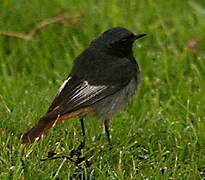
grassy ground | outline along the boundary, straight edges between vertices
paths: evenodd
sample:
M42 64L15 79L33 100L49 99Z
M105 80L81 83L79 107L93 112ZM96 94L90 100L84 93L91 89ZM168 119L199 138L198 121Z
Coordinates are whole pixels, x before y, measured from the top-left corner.
M204 22L205 16L205 4L203 0L196 1L192 0L173 0L169 1L155 0L136 1L132 0L88 1L83 0L79 1L54 0L46 1L7 0L0 3L0 30L23 33L27 33L35 24L43 20L65 13L74 14L78 13L82 14L77 24L71 26L68 19L61 23L48 25L40 30L31 41L0 35L0 169L0 179L77 179L78 174L83 174L84 179L200 179L205 178L205 98L204 94L205 84L205 43L204 38L205 26ZM140 65L142 73L142 84L137 94L127 108L113 118L111 131L113 148L109 149L103 130L102 121L92 117L86 119L87 146L84 150L84 155L91 158L92 166L87 168L82 164L82 169L78 169L69 162L62 159L50 161L40 162L39 159L46 157L48 151L54 151L58 153L67 153L79 144L81 139L80 124L77 118L64 121L55 126L43 139L31 145L24 145L19 139L22 133L35 124L36 120L46 111L58 88L66 77L71 67L73 60L86 46L91 40L105 30L114 26L123 26L137 33L145 33L149 34L135 44L134 51ZM197 43L190 47L190 40Z

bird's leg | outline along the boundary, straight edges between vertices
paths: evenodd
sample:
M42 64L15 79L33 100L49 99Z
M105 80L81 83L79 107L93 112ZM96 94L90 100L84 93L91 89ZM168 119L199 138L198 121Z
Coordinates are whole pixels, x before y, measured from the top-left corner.
M85 144L85 133L84 120L82 116L80 119L82 131L83 141L84 146Z
M110 120L108 119L104 121L104 125L107 136L108 141L109 145L111 145L110 136L109 130L110 124Z
M73 156L77 156L77 161L76 159L75 163L78 167L78 163L79 164L84 161L89 164L91 163L86 159L88 158L84 157L81 157L81 150L84 148L85 144L85 130L84 121L83 117L80 117L80 120L82 132L83 140L77 148L72 150L70 154L71 154L72 158Z
M85 132L84 123L83 119L84 121L83 117L80 117L80 120L82 132L83 140L77 148L72 150L70 154L72 155L70 156L75 156L79 157L81 154L81 152L80 151L84 148L85 144Z

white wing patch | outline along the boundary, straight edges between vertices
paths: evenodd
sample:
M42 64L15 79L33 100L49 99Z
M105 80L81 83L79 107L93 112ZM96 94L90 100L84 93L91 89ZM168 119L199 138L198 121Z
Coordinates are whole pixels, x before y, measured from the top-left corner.
M75 102L75 105L73 107L77 106L84 103L89 100L96 96L96 95L101 93L101 92L107 88L107 86L103 85L99 86L89 85L90 84L86 81L84 81L76 91L71 95L69 99L69 103L71 103Z
M60 94L60 93L63 89L67 83L71 78L70 76L68 79L66 79L58 90L58 94Z
M78 100L80 96L81 98L87 96L89 96L91 98L93 97L100 92L101 92L105 89L108 88L104 85L99 86L95 86L89 85L90 84L86 81L84 81L82 85L81 83L81 87L73 94L73 97L72 95L70 101L71 99L71 101L77 98Z

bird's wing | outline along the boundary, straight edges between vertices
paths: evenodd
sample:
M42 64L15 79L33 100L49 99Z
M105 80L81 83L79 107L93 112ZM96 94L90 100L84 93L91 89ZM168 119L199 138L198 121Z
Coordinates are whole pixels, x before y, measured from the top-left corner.
M118 90L122 88L118 85L113 86L101 85L90 85L88 81L80 81L79 79L70 76L63 84L59 89L59 91L56 96L53 102L49 108L47 114L47 115L51 116L55 116L62 115L69 113L91 105L96 102L118 91Z

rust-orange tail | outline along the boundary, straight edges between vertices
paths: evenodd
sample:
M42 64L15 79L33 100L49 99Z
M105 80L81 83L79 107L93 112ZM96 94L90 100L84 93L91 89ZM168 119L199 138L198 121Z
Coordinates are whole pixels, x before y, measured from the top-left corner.
M25 142L32 143L36 140L35 139L43 137L41 136L46 133L50 128L54 126L57 121L58 118L51 119L49 120L44 118L44 117L39 120L37 125L32 128L26 133L22 136L22 140Z
M69 118L80 115L85 114L92 111L92 108L88 107L82 109L66 114L65 114L61 116L53 116L48 114L44 116L38 121L37 125L32 128L26 133L22 136L22 138L23 142L32 143L37 139L42 137L46 132L58 122L64 119Z

